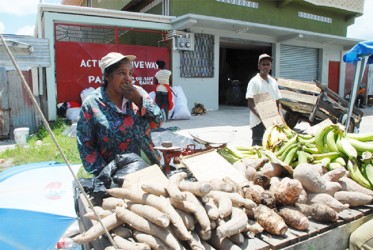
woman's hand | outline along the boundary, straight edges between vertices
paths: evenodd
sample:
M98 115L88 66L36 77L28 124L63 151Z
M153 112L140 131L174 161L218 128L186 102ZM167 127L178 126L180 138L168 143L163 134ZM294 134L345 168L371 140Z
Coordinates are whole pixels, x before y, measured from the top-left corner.
M141 107L142 105L142 97L135 87L131 84L125 84L121 85L122 89L123 97L128 100L135 103L138 107Z

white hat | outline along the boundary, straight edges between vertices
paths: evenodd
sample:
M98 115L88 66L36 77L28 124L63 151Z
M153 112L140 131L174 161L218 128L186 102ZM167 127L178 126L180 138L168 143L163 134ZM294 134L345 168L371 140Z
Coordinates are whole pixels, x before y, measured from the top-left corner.
M270 55L266 54L261 54L259 57L258 61L258 65L263 59L267 59L271 61L272 63L273 59Z
M104 70L108 67L116 63L125 58L127 58L131 61L132 61L136 60L136 56L132 55L123 55L120 53L115 52L111 52L109 53L103 57L102 58L99 63L99 67L101 68L102 73L104 73Z

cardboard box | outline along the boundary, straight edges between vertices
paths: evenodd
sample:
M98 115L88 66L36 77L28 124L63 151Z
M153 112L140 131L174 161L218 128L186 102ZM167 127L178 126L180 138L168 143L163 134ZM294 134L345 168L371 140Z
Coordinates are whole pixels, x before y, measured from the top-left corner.
M275 124L284 124L283 118L280 115L277 107L276 102L271 96L269 93L261 93L263 94L258 94L254 96L254 102L260 117L265 127L267 128Z

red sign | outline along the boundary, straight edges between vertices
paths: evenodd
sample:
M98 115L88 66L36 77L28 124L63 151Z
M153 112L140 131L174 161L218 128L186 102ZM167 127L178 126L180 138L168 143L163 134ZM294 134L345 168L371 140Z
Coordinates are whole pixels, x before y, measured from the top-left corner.
M154 75L159 70L155 62L158 60L166 61L166 65L170 65L169 52L167 48L131 45L98 44L67 42L56 42L56 67L57 103L72 101L81 102L80 92L89 87L98 88L102 83L102 74L99 65L99 60L109 52L119 52L123 54L135 55L137 58L133 63L135 84L139 85L149 92L153 91L155 87L154 82Z

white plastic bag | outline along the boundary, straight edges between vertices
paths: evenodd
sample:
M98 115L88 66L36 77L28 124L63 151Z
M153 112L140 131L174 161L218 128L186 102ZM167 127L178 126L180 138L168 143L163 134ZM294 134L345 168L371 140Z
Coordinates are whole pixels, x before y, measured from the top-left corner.
M89 87L91 88L87 88L81 91L80 95L82 102L83 103L86 98L91 93L95 90L93 87Z
M80 112L80 109L82 108L78 107L76 108L68 108L66 111L66 118L73 122L73 123L78 121Z
M175 94L174 107L172 111L171 119L179 120L183 120L181 119L187 120L191 119L191 114L188 108L187 103L187 99L181 87L182 86L173 86L172 89Z

